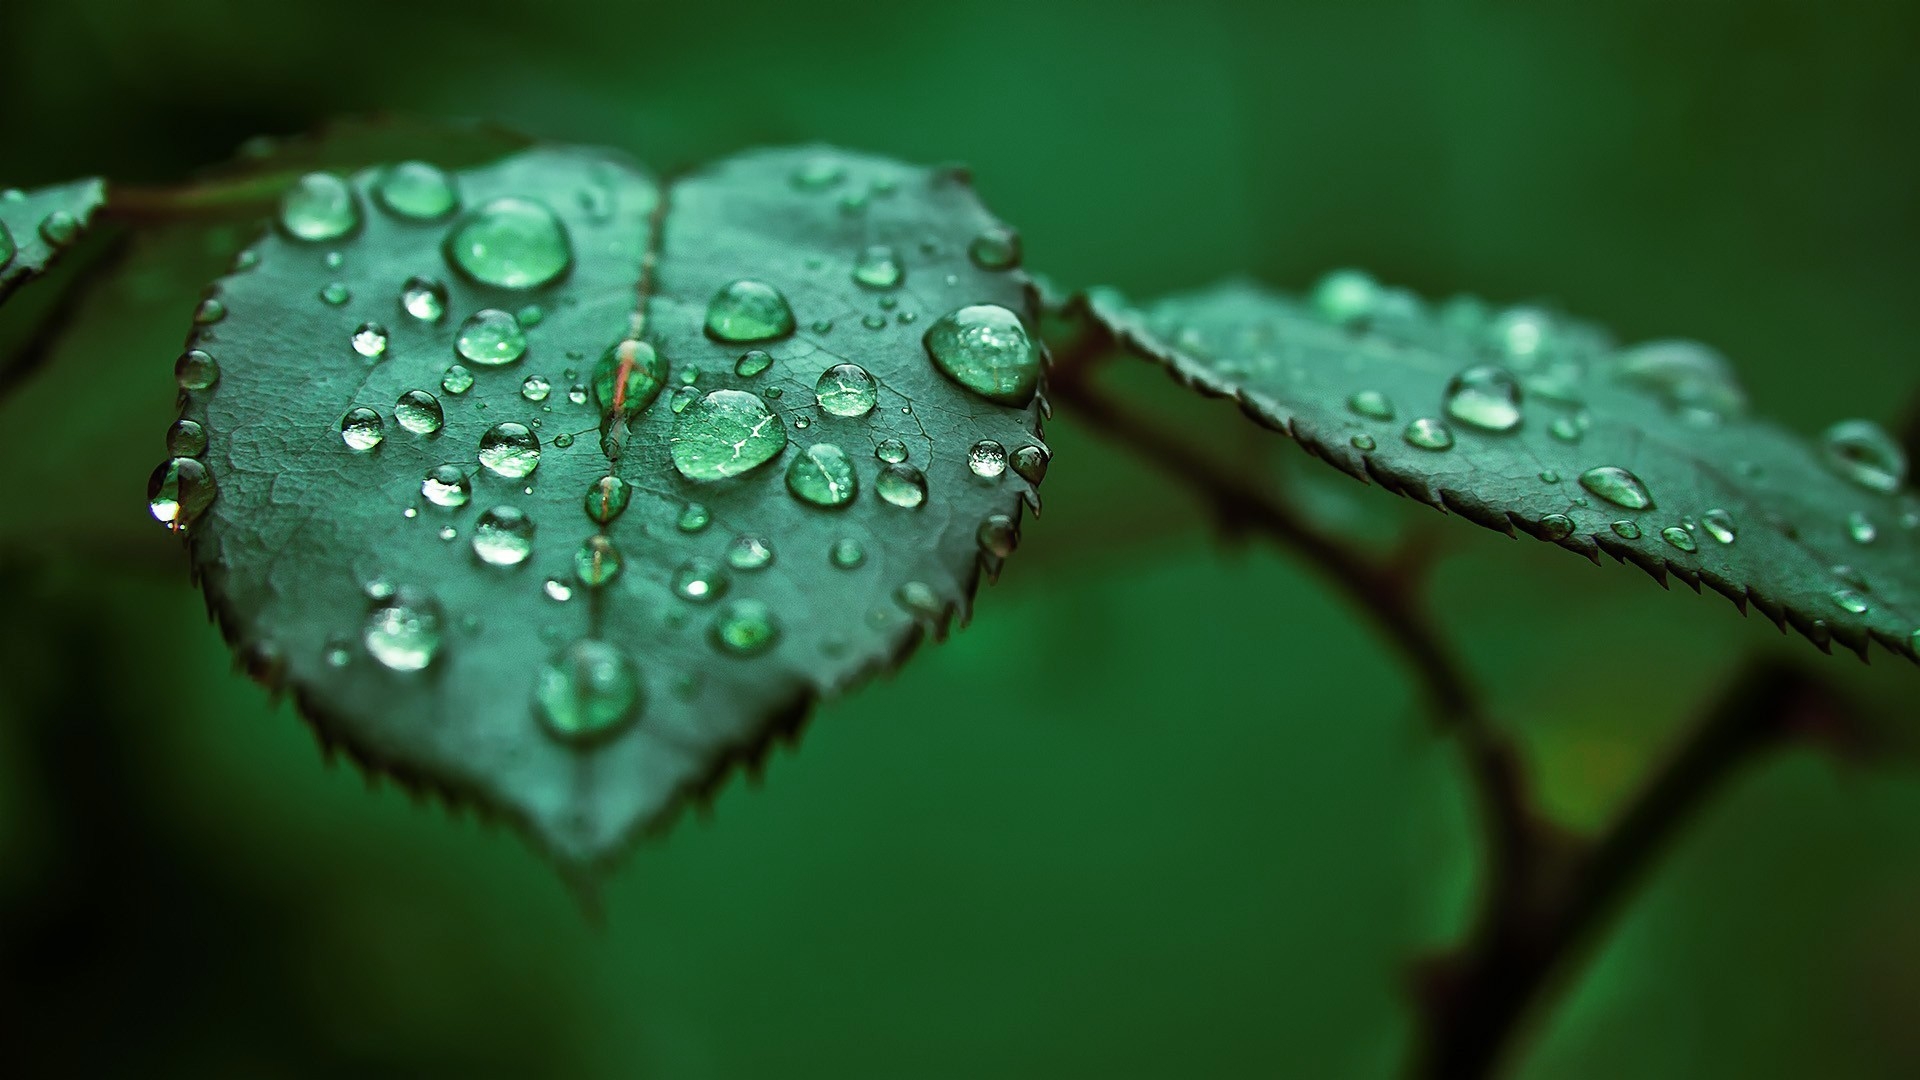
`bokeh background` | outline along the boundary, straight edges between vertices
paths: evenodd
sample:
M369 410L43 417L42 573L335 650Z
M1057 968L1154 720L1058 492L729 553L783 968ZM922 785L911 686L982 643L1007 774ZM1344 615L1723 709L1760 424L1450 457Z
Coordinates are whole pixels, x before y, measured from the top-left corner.
M868 690L820 709L804 744L632 859L611 883L599 927L518 839L326 764L291 711L236 675L168 539L145 518L143 485L172 414L171 366L197 282L95 304L77 341L0 405L11 482L0 562L0 1055L76 1073L171 1076L460 1075L731 1077L1393 1076L1407 1046L1404 963L1460 932L1478 856L1456 766L1383 643L1305 568L1262 546L1224 546L1188 495L1059 415L1046 511L968 629ZM1915 240L1920 240L1920 13L1913 4L1638 0L1603 3L977 0L961 3L632 2L3 0L0 10L0 182L26 186L88 173L165 183L227 156L242 139L374 110L496 118L545 137L616 144L663 168L765 143L823 140L923 161L967 161L991 207L1025 232L1029 264L1067 285L1109 283L1143 296L1239 271L1291 288L1349 263L1425 292L1550 299L1635 337L1698 336L1736 358L1759 409L1806 433L1847 415L1899 423L1916 390ZM1920 1064L1920 774L1900 758L1846 764L1795 751L1739 778L1671 852L1514 1064L1523 1078L1913 1076ZM1222 424L1246 467L1286 474L1358 542L1419 526L1448 548L1433 600L1542 775L1547 806L1569 825L1594 825L1749 652L1788 649L1895 721L1919 722L1920 674L1889 659L1824 658L1710 597L1663 593L1631 568L1590 566L1546 545L1511 542L1312 469L1279 441ZM1136 390L1148 400L1171 386L1142 368Z

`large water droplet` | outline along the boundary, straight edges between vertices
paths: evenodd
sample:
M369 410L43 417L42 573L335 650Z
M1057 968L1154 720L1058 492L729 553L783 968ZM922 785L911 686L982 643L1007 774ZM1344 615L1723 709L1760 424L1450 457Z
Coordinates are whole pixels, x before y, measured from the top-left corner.
M527 339L515 316L503 310L483 309L468 318L461 326L456 339L456 351L463 360L485 366L499 366L519 360L527 350Z
M591 376L595 398L601 408L610 412L618 411L627 416L637 415L656 399L667 382L668 366L653 345L630 337L609 347L596 364Z
M445 316L447 303L447 291L445 285L437 280L421 277L411 277L402 286L400 302L405 313L418 320L428 322L437 322Z
M206 390L215 385L220 377L219 365L213 356L202 350L192 349L181 355L176 362L175 369L176 382L182 390Z
M875 245L864 249L854 266L853 277L858 284L873 289L888 290L898 287L904 278L904 269L894 249L883 245Z
M977 266L987 271L1004 271L1019 266L1022 256L1022 248L1018 234L1011 229L1001 226L991 226L977 234L970 242L968 248L969 259Z
M711 481L739 475L770 461L784 450L787 442L786 428L758 396L739 390L714 390L692 405L676 419L669 441L672 459L677 469L690 480Z
M1636 475L1626 469L1615 466L1602 466L1586 470L1579 478L1580 485L1593 494L1615 505L1632 510L1652 509L1655 504L1650 492Z
M471 482L462 468L452 464L442 464L428 471L422 479L422 495L437 506L452 508L463 506L469 501L471 493Z
M360 325L352 335L351 342L354 351L360 355L369 359L377 358L383 355L388 347L389 337L387 330L378 323L367 322Z
M406 391L397 401L394 412L396 420L402 428L414 434L429 435L440 431L444 421L443 409L438 400L429 393L418 389Z
M875 488L883 500L894 506L911 509L919 507L925 503L927 496L927 485L923 474L916 468L906 465L890 465L880 471L875 483Z
M323 242L343 237L358 227L360 220L358 198L348 182L330 173L316 172L301 177L283 194L279 211L279 222L283 230L294 239L309 242Z
M1896 492L1905 482L1908 470L1906 451L1878 425L1868 420L1848 420L1833 425L1823 434L1822 443L1826 458L1831 467L1845 478L1866 489L1884 493Z
M631 487L622 479L609 475L600 478L590 484L584 499L585 510L590 519L601 524L611 522L620 516L628 506L631 498Z
M382 171L373 190L380 205L399 217L417 221L436 220L450 213L457 207L458 197L453 180L447 173L433 165L419 161L406 161L388 167Z
M490 201L463 216L450 231L443 250L449 263L478 283L509 289L531 289L550 283L564 274L572 264L571 243L566 229L550 209L536 201L518 197L504 197Z
M170 427L167 437L167 448L170 455L177 457L198 457L207 448L207 437L203 426L192 420L183 418L177 421Z
M1514 376L1504 368L1492 365L1479 365L1467 369L1455 375L1448 384L1445 393L1447 413L1455 419L1481 430L1499 433L1513 431L1521 422L1521 388Z
M212 475L202 463L190 457L171 458L156 468L150 476L148 486L148 506L153 517L171 531L184 533L213 502L217 489Z
M923 345L939 370L959 385L989 400L1021 407L1031 401L1039 380L1040 356L1018 315L1006 308L989 303L958 308L935 321L924 335Z
M614 645L595 639L579 639L543 665L538 675L534 694L536 706L546 729L555 737L574 745L591 745L625 728L639 714L642 695L638 669L629 656Z
M1403 439L1410 445L1423 449L1438 451L1450 449L1454 444L1454 438L1451 431L1444 422L1434 418L1425 417L1412 420L1403 431Z
M711 625L711 635L716 645L726 652L742 656L758 654L773 646L779 637L778 625L771 611L765 603L751 599L739 599L727 603L716 615Z
M1699 342L1675 339L1649 342L1629 349L1619 355L1614 368L1615 379L1654 398L1673 411L1711 418L1738 416L1746 410L1746 395L1734 379L1732 367L1719 352Z
M792 494L803 501L821 507L839 507L851 502L857 493L857 477L852 462L840 447L829 444L813 444L791 460L786 473L786 484Z
M784 295L769 283L751 280L737 280L721 288L711 299L706 316L705 330L710 337L721 342L748 343L776 340L792 334L795 328L795 319Z
M877 401L876 382L864 368L850 363L841 363L830 367L822 373L816 384L816 398L822 410L836 416L853 418L867 415L874 407Z
M674 576L672 586L675 593L684 599L697 603L707 603L718 599L728 590L730 578L725 569L711 559L697 556L687 560L677 570Z
M621 553L608 537L598 534L587 538L575 553L575 577L584 585L590 588L600 588L615 579L623 568L623 559Z
M970 471L975 475L983 478L992 479L1000 477L1005 471L1007 464L1007 455L1003 445L993 440L982 440L975 443L969 450L968 461Z
M440 605L432 596L408 586L401 586L371 611L362 632L362 640L369 654L386 668L398 672L412 672L425 669L433 661L442 645L443 614Z
M478 451L478 458L482 465L495 474L510 479L523 478L532 473L538 465L540 457L540 446L537 437L525 426L516 422L502 422L491 427L481 438Z
M485 563L496 566L515 566L525 561L532 552L535 529L534 521L522 511L508 506L498 506L485 511L476 522L471 543L474 553Z
M340 423L341 436L347 447L357 451L369 451L380 445L384 438L384 423L379 413L367 407L355 407L344 414Z

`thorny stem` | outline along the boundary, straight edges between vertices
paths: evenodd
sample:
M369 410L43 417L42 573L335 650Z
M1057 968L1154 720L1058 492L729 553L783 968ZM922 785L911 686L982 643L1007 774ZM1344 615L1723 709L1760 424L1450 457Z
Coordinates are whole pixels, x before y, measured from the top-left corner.
M1126 409L1091 383L1091 370L1107 344L1096 339L1069 346L1051 375L1050 397L1096 431L1154 463L1208 500L1225 524L1258 531L1305 557L1358 606L1411 665L1441 723L1461 744L1486 835L1489 870L1474 926L1463 945L1423 965L1417 985L1417 1037L1412 1074L1425 1080L1478 1080L1499 1068L1529 1017L1566 976L1609 917L1695 811L1740 767L1795 733L1844 730L1851 717L1827 686L1798 668L1756 660L1607 829L1589 842L1563 835L1532 809L1522 762L1512 743L1489 721L1470 683L1415 595L1416 577L1392 559L1377 561L1354 553L1268 493Z

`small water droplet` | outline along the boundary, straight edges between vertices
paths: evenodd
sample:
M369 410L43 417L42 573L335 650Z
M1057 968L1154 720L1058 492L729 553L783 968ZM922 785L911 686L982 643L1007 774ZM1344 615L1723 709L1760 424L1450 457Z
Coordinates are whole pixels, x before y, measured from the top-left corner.
M478 458L482 465L495 474L510 479L519 479L530 475L538 465L540 457L539 439L524 425L514 422L503 422L493 426L483 435L479 443Z
M1543 470L1538 474L1538 478L1544 483L1549 484L1558 484L1561 480L1560 476L1555 470Z
M323 647L323 661L329 668L340 669L350 665L352 658L351 646L348 639L339 635L333 635L328 637Z
M557 448L564 449L571 447L574 441L574 436L570 433L562 432L553 437L553 443Z
M1869 602L1859 593L1851 589L1843 588L1832 592L1830 596L1834 603L1843 610L1856 615L1867 613L1870 609Z
M337 281L330 283L323 287L319 294L320 299L328 305L337 307L346 304L351 298L351 292L345 284Z
M1615 505L1632 510L1654 509L1655 504L1651 494L1638 477L1629 470L1615 466L1601 466L1585 471L1579 478L1580 485L1593 494Z
M679 530L688 534L698 533L708 527L712 520L712 514L704 504L693 502L686 505L676 523Z
M354 231L360 224L359 199L348 182L330 173L316 172L301 176L282 196L279 211L279 224L288 235L296 240L318 243L340 238Z
M212 355L202 350L194 349L183 353L176 362L175 375L178 386L185 390L208 390L217 383L220 375L219 365Z
M605 351L595 365L590 377L595 398L601 408L610 412L618 411L627 416L634 416L647 408L659 395L666 384L669 372L667 362L650 343L629 337L617 343Z
M1043 481L1047 473L1050 460L1050 452L1036 445L1027 445L1018 449L1011 455L1010 462L1012 467L1017 474L1031 483L1037 485Z
M927 584L917 581L908 581L895 590L894 599L899 606L916 617L937 621L943 612L943 606L936 592Z
M548 397L551 390L551 383L545 377L538 375L529 375L523 382L521 388L521 397L530 402L544 402Z
M1657 400L1671 410L1689 418L1711 422L1746 411L1746 396L1734 377L1732 367L1719 352L1701 343L1677 339L1648 342L1622 352L1616 360L1612 373L1617 380Z
M1393 420L1395 413L1393 402L1384 394L1373 390L1362 390L1350 396L1347 403L1350 410L1357 414L1379 420Z
M821 190L840 182L845 176L845 166L836 158L825 155L816 155L808 158L795 168L790 178L794 187L803 190Z
M881 470L875 482L876 490L884 501L894 506L910 509L917 508L925 503L927 496L927 484L924 476L917 468L902 464L891 464Z
M1690 532L1683 528L1675 526L1663 528L1661 535L1668 544L1681 551L1694 554L1697 550L1697 544Z
M554 737L573 746L587 746L603 741L627 727L641 710L642 692L639 671L630 657L618 647L600 640L585 638L576 640L542 666L536 679L534 698L543 727Z
M697 603L705 603L717 600L726 592L730 584L730 578L724 568L714 561L705 557L695 556L682 563L675 573L672 583L673 591L683 599Z
M1371 314L1379 299L1381 288L1371 276L1357 269L1338 269L1324 275L1314 288L1312 295L1313 306L1330 321L1341 324L1355 322ZM1378 418L1390 419L1390 415Z
M985 519L976 531L976 540L979 547L989 554L1003 559L1011 554L1017 545L1018 533L1012 518L1007 515L995 514Z
M439 603L430 595L410 587L396 588L370 612L362 631L362 641L369 654L384 667L397 672L413 672L423 670L433 662L442 644L443 614Z
M443 425L444 416L442 407L437 399L429 393L418 389L406 391L397 401L394 412L395 418L402 428L414 434L429 435L438 432Z
M738 599L729 602L717 612L711 626L711 636L716 645L723 650L736 655L747 656L763 652L775 644L779 636L778 625L769 607L760 601L749 599Z
M1360 434L1349 438L1350 445L1355 449L1365 452L1375 450L1377 446L1376 442L1370 435Z
M479 284L519 290L535 288L559 279L572 265L571 241L565 227L548 207L531 199L510 196L492 200L463 216L450 231L443 252L451 265Z
M457 538L458 532L455 527L449 525L441 528L437 535L443 541L451 542Z
M589 518L597 523L605 524L618 518L626 510L631 498L631 487L622 479L609 475L601 477L590 484L584 499L584 508Z
M735 364L735 374L743 378L749 378L757 376L767 370L773 362L773 356L762 350L749 350L739 356Z
M1571 536L1575 529L1575 523L1570 517L1560 514L1547 514L1540 519L1540 536L1550 541L1557 541Z
M543 584L543 590L548 597L556 602L564 603L571 600L573 592L572 588L564 582L556 578L547 578Z
M1736 538L1736 532L1730 515L1724 510L1716 508L1708 511L1701 517L1701 525L1713 539L1724 545L1733 543Z
M349 448L358 451L369 451L380 445L384 438L384 423L379 413L367 407L354 407L343 415L340 425L341 438Z
M1577 415L1562 415L1554 418L1549 425L1549 431L1552 436L1563 442L1576 443L1582 438L1585 428Z
M1855 542L1861 544L1870 544L1877 538L1878 530L1873 521L1862 511L1854 511L1846 518L1846 530L1849 537Z
M850 538L841 538L830 545L829 556L831 564L837 568L849 570L857 568L864 564L866 557L865 549L857 540Z
M792 459L786 472L786 483L789 490L796 498L813 505L828 508L844 506L853 500L858 489L857 475L850 459L838 446L827 444L813 444Z
M442 464L431 469L424 475L422 483L422 495L437 506L452 508L463 506L469 501L471 493L471 482L462 468L452 464Z
M461 365L456 364L449 367L444 374L441 383L443 391L455 395L463 394L471 388L474 382L474 377L470 370Z
M570 403L576 405L584 405L588 399L588 388L583 384L575 384L569 388L567 396Z
M906 461L908 456L907 448L901 440L889 438L879 443L875 450L875 457L882 462L897 464Z
M684 412L691 404L699 399L703 395L696 387L682 386L676 389L670 400L670 410L677 415Z
M483 309L468 318L461 326L456 341L456 351L461 358L469 362L485 366L499 366L519 360L527 350L527 339L515 316L503 310Z
M712 481L740 475L777 457L787 444L786 428L760 398L748 392L724 389L710 392L676 418L669 442L673 462L682 475L695 481Z
M1489 335L1494 345L1508 357L1524 365L1529 365L1549 351L1554 343L1554 323L1551 314L1539 308L1521 306L1507 309L1495 318L1489 328Z
M1614 533L1624 539L1633 540L1640 538L1642 534L1642 530L1638 524L1630 520L1621 519L1613 522L1610 527Z
M1000 477L1005 471L1007 464L1007 454L1002 444L992 440L984 440L974 443L969 452L968 462L970 471L977 476L990 479Z
M970 260L979 268L990 271L1003 271L1018 267L1022 258L1022 246L1017 233L1003 226L990 226L979 233L969 242L968 251Z
M1861 487L1877 492L1892 493L1905 483L1908 470L1907 454L1879 425L1867 420L1847 420L1829 427L1822 436L1822 446L1829 465L1842 476Z
M445 285L438 280L422 277L411 277L404 283L400 297L401 308L410 316L423 322L438 322L446 315L447 291Z
M153 471L148 482L148 506L153 517L172 532L186 532L192 524L213 502L217 489L212 475L202 463L191 457L179 456L164 462Z
M923 346L939 370L957 384L991 401L1014 406L1025 406L1032 398L1039 380L1040 356L1018 314L992 303L960 307L936 320L924 335Z
M871 289L888 290L898 287L904 279L904 270L895 250L885 244L866 247L856 261L853 270L853 278L859 284Z
M490 565L505 567L519 565L531 555L535 531L534 521L523 512L510 506L498 506L485 511L476 522L471 542L474 553L484 562Z
M736 538L727 551L727 562L735 569L745 571L762 569L770 565L776 556L771 542L764 537L743 535Z
M222 301L216 298L210 297L203 300L196 309L193 318L194 324L203 326L217 324L226 316L226 310ZM7 260L0 257L0 267L4 267Z
M869 330L881 330L887 326L887 320L883 314L869 313L861 318L861 325Z
M414 221L433 221L450 214L458 206L458 196L452 177L437 167L421 161L405 161L384 168L375 184L374 193L379 204L397 216Z
M772 285L755 280L736 280L720 289L711 299L706 316L705 329L708 336L720 342L749 343L774 340L793 334L795 319L784 295Z
M351 343L354 351L363 357L371 359L377 358L384 354L388 346L389 338L387 330L378 323L369 322L361 324L353 333Z
M575 554L575 576L580 583L589 588L599 588L614 580L624 567L621 553L608 537L597 534L587 538Z
M167 437L167 448L170 455L176 457L197 457L204 452L207 446L207 438L204 428L198 423L189 419L180 419L170 427Z
M1435 418L1423 417L1411 421L1403 431L1403 439L1410 445L1426 450L1443 451L1451 448L1454 444L1454 438L1451 431L1445 423Z
M1464 370L1453 376L1446 388L1445 397L1447 413L1458 421L1485 431L1500 433L1514 431L1521 423L1521 387L1512 374L1505 369L1494 365L1479 365Z

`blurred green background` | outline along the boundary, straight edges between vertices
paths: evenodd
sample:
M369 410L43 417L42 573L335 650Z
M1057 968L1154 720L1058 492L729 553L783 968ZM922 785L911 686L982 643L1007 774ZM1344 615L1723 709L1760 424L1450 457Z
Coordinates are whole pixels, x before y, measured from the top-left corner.
M1405 960L1461 931L1477 853L1451 750L1431 737L1395 658L1308 570L1260 546L1224 550L1188 496L1059 415L1046 512L968 630L884 682L820 710L802 747L632 859L612 883L601 929L518 840L323 763L302 724L237 676L168 539L145 518L143 483L172 415L171 365L198 282L97 302L76 342L0 407L22 494L6 513L0 702L0 1007L7 1059L142 1076L489 1075L736 1077L1387 1076L1406 1050ZM1760 410L1808 433L1850 414L1896 423L1915 394L1914 242L1920 239L1920 12L1913 4L1635 1L1598 4L988 0L954 4L318 2L0 1L0 182L27 186L87 173L164 183L226 156L241 139L373 110L491 117L552 138L616 144L663 168L762 143L825 140L913 159L969 162L991 207L1024 230L1029 264L1068 285L1108 282L1140 296L1242 271L1291 288L1345 263L1426 292L1550 299L1635 337L1693 335L1736 358ZM1795 752L1741 777L1688 832L1515 1063L1524 1078L1914 1076L1920 1066L1920 774L1897 762L1850 766ZM1752 649L1789 649L1897 719L1911 720L1920 675L1888 659L1823 658L1711 598L1664 594L1627 567L1594 568L1545 545L1509 542L1334 477L1301 474L1325 513L1364 532L1427 525L1449 549L1433 599L1536 762L1555 815L1591 826ZM1302 455L1251 433L1234 443L1250 464L1292 471Z

